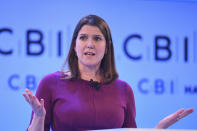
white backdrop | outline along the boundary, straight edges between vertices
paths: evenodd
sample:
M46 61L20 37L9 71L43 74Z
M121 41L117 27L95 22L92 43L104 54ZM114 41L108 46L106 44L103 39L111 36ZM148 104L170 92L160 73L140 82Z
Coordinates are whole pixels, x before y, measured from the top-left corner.
M137 1L125 0L119 1L107 0L87 0L83 1L77 0L60 0L56 1L38 0L1 1L0 2L0 92L0 101L1 105L0 110L0 126L1 130L25 130L28 125L30 119L31 109L22 96L25 88L29 88L35 93L36 88L41 78L48 73L54 72L60 69L67 55L73 31L75 26L80 18L89 14L95 14L100 16L106 20L111 29L115 50L116 64L121 79L129 83L132 87L134 91L136 103L137 116L136 117L138 128L152 128L165 116L181 108L188 108L193 107L195 111L197 109L197 74L197 19L196 15L197 11L197 2L172 0L174 1L155 1L151 0ZM176 129L197 129L197 113L195 112L193 114L183 119L170 128ZM134 57L141 57L135 60L127 55Z

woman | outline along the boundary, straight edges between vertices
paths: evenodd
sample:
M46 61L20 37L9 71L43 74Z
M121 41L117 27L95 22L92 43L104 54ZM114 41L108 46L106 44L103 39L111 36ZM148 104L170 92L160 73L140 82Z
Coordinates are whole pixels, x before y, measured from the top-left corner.
M33 131L49 131L50 127L55 131L76 130L106 129L115 128L136 128L135 113L135 105L133 92L131 87L125 82L118 79L118 74L116 71L114 57L113 44L110 30L106 22L101 18L95 15L88 15L81 19L75 28L67 60L69 67L69 71L65 71L57 72L48 75L42 79L38 88L35 96L27 89L23 95L28 103L31 105L33 111L31 123L28 130ZM183 109L165 118L158 124L156 128L166 128L174 123L179 119L194 111L191 109L185 110Z

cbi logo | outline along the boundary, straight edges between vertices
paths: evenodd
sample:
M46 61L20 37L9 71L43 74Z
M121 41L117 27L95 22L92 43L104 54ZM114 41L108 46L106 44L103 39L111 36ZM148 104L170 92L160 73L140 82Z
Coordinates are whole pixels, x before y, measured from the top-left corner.
M177 37L174 39L168 36L164 35L155 35L151 41L153 43L145 43L147 42L141 34L132 34L127 37L126 38L123 44L123 50L125 54L130 60L135 61L146 61L144 60L151 61L157 61L155 62L164 61L164 62L171 61L182 62L187 63L191 62L196 63L197 61L197 37L195 31L194 32L192 37L194 37L191 39L190 40L188 36L182 37L184 38ZM140 52L139 51L134 51L136 52L138 53L134 53L133 54L134 50L132 50L133 46L144 46L144 50Z
M61 31L57 31L55 35L50 35L47 33L55 33L53 32L44 32L40 30L36 29L29 29L25 31L25 37L23 36L21 36L25 39L20 39L19 40L20 36L17 36L16 40L11 42L10 41L10 39L14 38L16 33L14 33L13 29L9 28L0 28L0 55L7 56L11 56L19 54L18 55L18 56L22 54L26 56L31 56L35 57L44 55L46 52L50 55L48 56L52 56L52 54L55 54L55 56L60 57L64 55L63 52L63 46L62 42L63 36ZM53 41L54 44L50 44L52 40L52 38L56 40ZM11 47L7 47L8 44L7 43L11 43ZM19 42L24 41L21 43ZM53 46L55 45L56 47ZM3 38L3 42L2 40Z

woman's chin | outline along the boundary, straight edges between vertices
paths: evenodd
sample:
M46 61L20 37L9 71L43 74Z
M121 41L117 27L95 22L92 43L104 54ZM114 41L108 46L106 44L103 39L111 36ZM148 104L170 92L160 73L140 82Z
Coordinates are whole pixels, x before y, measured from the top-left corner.
M84 64L85 66L90 67L96 67L100 65L101 64L90 62L88 62Z

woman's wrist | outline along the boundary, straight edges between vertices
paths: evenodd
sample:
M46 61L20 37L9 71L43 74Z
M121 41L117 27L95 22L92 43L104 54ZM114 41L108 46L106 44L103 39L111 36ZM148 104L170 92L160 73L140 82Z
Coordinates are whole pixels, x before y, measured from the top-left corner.
M36 115L35 112L33 118L39 120L37 119L42 120L44 120L45 119L45 115L39 116L41 115Z
M28 129L28 131L44 131L44 125L45 115L41 116L37 115L34 113L32 121Z
M165 129L165 127L163 127L159 124L154 128L157 129Z

